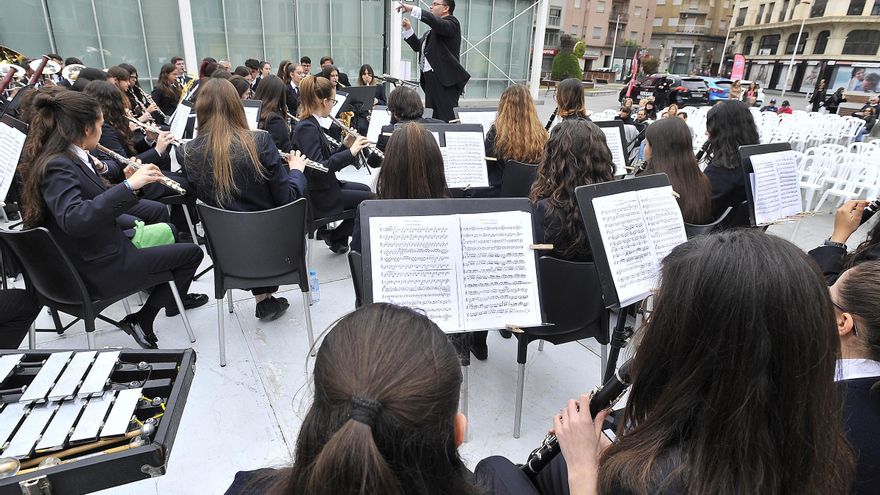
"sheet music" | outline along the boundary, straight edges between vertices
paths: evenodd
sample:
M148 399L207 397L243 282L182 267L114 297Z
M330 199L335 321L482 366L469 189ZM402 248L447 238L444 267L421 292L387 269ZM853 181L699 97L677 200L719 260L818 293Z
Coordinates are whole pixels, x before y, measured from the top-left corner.
M530 213L518 211L508 212L459 215L461 226L461 238L464 328L469 329L497 328L499 323L529 326L541 324L541 317L534 254L530 247L533 242L532 222Z
M799 183L795 158L791 151L775 152L750 156L753 170L751 179L756 225L766 225L796 215L803 212Z
M370 116L370 121L368 131L366 136L369 142L374 143L378 142L382 127L391 124L391 116L386 106L374 106Z
M258 130L258 123L260 108L259 106L245 106L244 109L250 130Z
M331 110L330 115L337 117L347 97L347 93L341 93L337 92L335 95L335 102ZM329 118L316 117L320 124L322 128L329 130L332 123L332 120L328 117Z
M427 316L446 332L460 329L460 321L457 260L461 257L460 247L459 222L454 216L412 216L408 217L370 217L370 242L372 257L373 298L375 302L387 302L423 310Z
M614 173L615 176L619 176L626 175L626 161L624 153L624 147L620 133L619 127L599 127L605 135L609 150L610 150L615 168Z
M0 203L5 199L12 182L23 148L26 137L26 135L20 131L3 123L0 123Z
M661 260L677 245L687 240L679 207L672 194L672 186L666 186L599 197L592 200L600 232L614 283L621 306L629 305L646 297L657 286Z
M440 148L443 157L445 174L448 187L454 188L459 187L488 187L488 173L485 161L485 146L482 134L474 132L453 132L445 131L445 146Z
M458 117L461 124L482 124L484 136L495 122L497 115L497 111L487 112L489 111L466 111L459 109Z
M183 139L186 127L192 108L192 107L182 104L178 104L171 121L170 126L170 132L178 139Z

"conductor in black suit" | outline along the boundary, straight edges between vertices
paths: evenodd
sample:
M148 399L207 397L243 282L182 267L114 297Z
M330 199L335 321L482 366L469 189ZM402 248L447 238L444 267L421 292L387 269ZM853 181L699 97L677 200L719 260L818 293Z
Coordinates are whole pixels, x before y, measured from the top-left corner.
M425 12L421 8L399 2L397 11L406 12L428 25L431 29L420 39L416 36L408 19L403 19L404 39L414 51L419 52L420 84L426 95L426 106L433 109L435 118L448 122L455 118L453 108L458 106L459 98L471 76L460 63L461 27L458 19L453 16L455 5L454 0L436 0L431 4L430 12Z

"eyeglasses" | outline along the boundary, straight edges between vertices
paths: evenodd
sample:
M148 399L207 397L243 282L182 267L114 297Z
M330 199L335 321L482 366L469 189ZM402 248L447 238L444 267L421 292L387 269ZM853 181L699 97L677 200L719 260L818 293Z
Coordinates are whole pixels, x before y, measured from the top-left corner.
M837 309L843 313L851 314L851 318L853 316L850 312L846 310L841 306L832 300L832 305L836 307ZM853 335L857 337L858 337L859 333L856 321L854 317L852 319L853 323Z
M436 2L432 2L431 7L440 6L446 6L446 4L444 3Z

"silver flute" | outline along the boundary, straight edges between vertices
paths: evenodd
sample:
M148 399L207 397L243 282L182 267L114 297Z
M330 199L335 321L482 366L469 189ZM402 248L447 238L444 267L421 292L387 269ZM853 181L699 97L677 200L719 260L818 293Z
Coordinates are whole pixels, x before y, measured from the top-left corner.
M305 164L307 168L311 168L321 172L329 172L329 169L323 165L317 162L311 160L303 156L305 160ZM291 154L279 150L279 153L283 160L288 160L290 155Z
M341 147L341 143L328 134L324 130L325 136L332 146L337 148ZM297 123L301 120L288 112L287 115L294 123Z
M361 137L357 130L347 126L334 116L330 115L329 117L332 121L334 123L342 129L342 131L356 139ZM375 144L369 143L367 147L371 152L380 158L384 160L385 155Z
M144 131L153 133L158 134L164 131L157 126L141 122L135 118L129 116L128 120L136 125ZM183 141L175 137L171 142L172 145L181 146L184 144Z
M106 147L99 144L97 145L97 149L108 155L117 162L123 165L131 167L136 170L141 168L142 164L113 151ZM187 192L178 182L168 177L163 176L162 180L160 182L167 187L184 196Z

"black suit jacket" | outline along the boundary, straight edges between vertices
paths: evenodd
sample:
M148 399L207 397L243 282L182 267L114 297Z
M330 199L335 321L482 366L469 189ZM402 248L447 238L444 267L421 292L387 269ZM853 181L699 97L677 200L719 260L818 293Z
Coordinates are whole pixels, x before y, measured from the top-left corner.
M833 284L844 270L843 268L844 256L847 254L845 249L832 246L821 246L812 250L807 254L818 264L829 286ZM880 244L871 247L862 252L855 261L857 263L880 259Z
M177 97L167 95L161 88L157 87L151 93L151 97L162 112L170 118L176 110L179 100ZM170 122L163 122L166 124L170 124Z
M170 170L170 158L167 152L164 156L159 154L156 150L147 143L143 134L135 133L132 140L138 154L134 157L145 163L155 164L164 170ZM127 158L131 158L131 154L122 137L113 126L105 122L102 128L102 134L100 140L100 144L121 155Z
M857 455L856 472L852 493L860 495L875 495L880 494L880 428L880 384L880 377L869 377L846 380L840 382L844 387L843 414L844 428L847 436Z
M340 213L344 210L340 184L335 175L336 172L355 162L355 158L345 147L333 151L319 123L314 116L296 123L293 133L293 147L303 153L307 158L320 163L328 168L329 172L322 172L312 169L306 169L306 175L309 180L309 199L312 209L312 215L317 218Z
M739 167L731 169L715 166L710 163L706 168L704 172L709 179L712 187L712 212L713 218L718 218L723 211L729 206L736 208L740 204L746 200L745 181L742 170Z
M234 155L232 159L233 181L238 189L234 198L221 205L216 200L216 188L212 163L206 155L206 137L200 136L182 147L176 148L178 162L182 164L189 180L196 192L198 199L209 205L235 211L261 211L284 205L304 196L307 185L306 177L299 171L290 171L285 162L281 158L271 136L267 132L253 131L257 154L265 172L265 177L260 177L254 173L253 163L245 156Z
M273 112L266 115L266 118L259 123L259 129L267 131L272 138L277 148L286 153L290 152L292 147L290 138L291 132L287 124L287 117L279 115L278 113Z
M338 82L340 83L347 87L351 86L348 75L346 73L342 72L338 72L338 77L339 75Z
M426 58L441 84L445 87L457 87L462 91L471 76L460 63L461 27L458 19L451 15L440 18L423 9L420 20L432 28L420 39L414 34L404 40L416 52L421 52L424 45ZM420 74L420 84L424 90L425 84L423 74Z
M298 110L300 105L300 93L288 84L286 87L287 93L286 104L287 102L288 112L295 116L298 114Z

